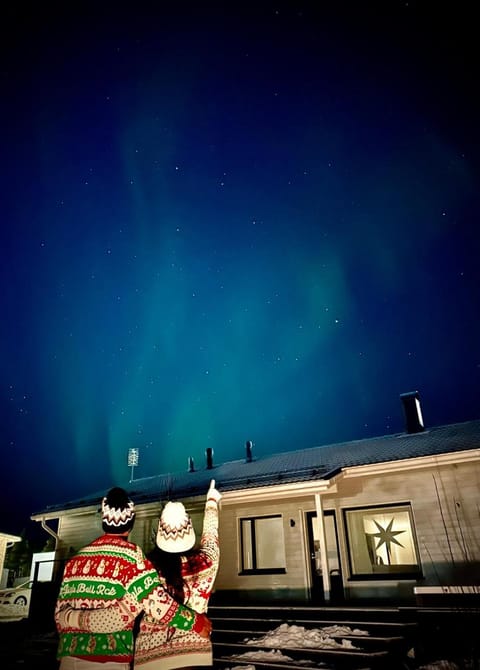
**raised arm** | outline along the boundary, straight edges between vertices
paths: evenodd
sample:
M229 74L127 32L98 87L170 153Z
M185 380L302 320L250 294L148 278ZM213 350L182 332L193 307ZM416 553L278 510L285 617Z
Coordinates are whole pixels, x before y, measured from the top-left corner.
M218 523L219 515L218 504L222 496L220 492L215 487L215 480L212 478L207 494L203 522L203 527L200 545L200 549L207 559L208 559L218 567L219 555Z

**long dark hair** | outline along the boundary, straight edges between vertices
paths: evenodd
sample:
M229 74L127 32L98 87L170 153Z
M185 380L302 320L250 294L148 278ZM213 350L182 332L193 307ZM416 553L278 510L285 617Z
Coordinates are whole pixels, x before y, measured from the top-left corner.
M171 596L179 603L183 604L188 597L188 593L185 592L186 585L182 576L182 554L166 552L156 546L148 555L148 557L161 577L165 580L166 585L166 589ZM184 556L188 556L190 552L185 552Z

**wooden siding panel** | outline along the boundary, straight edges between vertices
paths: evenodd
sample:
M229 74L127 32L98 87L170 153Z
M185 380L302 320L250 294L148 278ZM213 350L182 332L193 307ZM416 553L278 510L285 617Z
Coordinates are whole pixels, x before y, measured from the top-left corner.
M222 509L220 517L220 535L221 557L219 571L216 582L216 589L242 590L269 589L277 590L282 589L295 589L304 588L306 579L305 568L307 552L302 515L305 511L314 509L313 499L306 507L297 501L293 503L262 503L246 504L236 507L226 506ZM241 518L258 517L270 515L280 515L283 520L283 527L285 542L286 574L260 575L240 575L240 547L239 524ZM295 526L290 526L290 518L295 522Z
M480 561L480 517L478 510L480 467L478 462L434 468L411 470L403 473L385 474L357 479L343 480L339 485L335 503L337 509L403 502L411 502L420 557L426 581L438 582L441 573L451 572L452 563L461 564L467 561ZM325 498L325 509L329 509L333 501Z
M57 552L59 558L66 559L72 555L82 547L90 542L97 537L102 534L101 517L99 513L95 512L90 513L74 515L66 515L60 518L58 532L61 542Z

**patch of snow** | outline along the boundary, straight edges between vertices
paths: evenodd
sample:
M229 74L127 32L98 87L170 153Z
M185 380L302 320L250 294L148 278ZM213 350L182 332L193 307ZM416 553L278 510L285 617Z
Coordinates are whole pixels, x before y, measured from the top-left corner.
M459 670L459 666L455 663L447 660L440 660L426 665L422 665L418 670Z
M24 618L28 617L29 611L29 605L0 604L0 622L18 621Z
M277 648L284 648L339 649L359 650L353 644L351 640L343 639L339 642L330 635L349 635L353 634L349 627L341 626L333 626L317 629L307 629L302 626L282 624L275 629L266 633L263 637L257 638L247 638L243 641L249 645ZM344 632L339 633L340 629ZM361 634L369 634L362 632Z
M284 654L278 650L274 650L270 651L254 651L236 655L236 654L229 656L228 658L239 660L248 660L261 662L265 662L269 661L274 662L293 662L292 658Z

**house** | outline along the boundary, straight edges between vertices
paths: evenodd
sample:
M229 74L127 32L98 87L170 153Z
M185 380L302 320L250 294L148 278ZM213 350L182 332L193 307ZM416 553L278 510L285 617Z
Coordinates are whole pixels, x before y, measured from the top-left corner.
M480 419L424 429L418 392L401 394L407 427L403 433L310 448L255 459L252 442L248 442L238 460L216 464L212 449L206 449L206 463L197 470L190 459L187 471L133 480L129 483L111 482L125 487L136 504L137 516L131 539L148 551L153 545L158 518L163 504L171 498L184 501L199 535L206 492L213 477L222 492L220 526L221 559L214 597L218 602L230 600L334 603L340 600L412 601L416 590L445 589L447 585L480 593ZM56 538L56 558L63 560L101 533L100 502L106 491L97 491L83 498L48 507L31 516Z
M0 532L0 588L3 588L7 586L9 571L4 568L5 557L7 549L15 543L19 542L23 539L19 536Z

